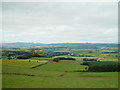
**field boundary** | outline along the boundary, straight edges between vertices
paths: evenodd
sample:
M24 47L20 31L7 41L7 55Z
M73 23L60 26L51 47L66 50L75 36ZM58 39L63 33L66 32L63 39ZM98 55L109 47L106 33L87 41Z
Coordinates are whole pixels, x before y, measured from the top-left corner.
M2 72L2 74L10 74L21 75L31 76L35 76L36 75L30 74L25 74L13 72Z
M45 63L34 66L29 69L31 69L44 65L48 63L48 62Z

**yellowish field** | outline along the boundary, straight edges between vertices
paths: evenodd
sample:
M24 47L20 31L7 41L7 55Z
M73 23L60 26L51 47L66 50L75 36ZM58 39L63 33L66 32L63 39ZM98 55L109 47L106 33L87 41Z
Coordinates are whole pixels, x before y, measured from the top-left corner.
M81 59L85 59L83 58L92 59L99 59L99 57L74 57L72 58Z
M52 51L55 52L71 52L66 50L67 51L62 51L58 50L60 51Z
M67 56L56 56L52 58L63 57L67 57L65 58L70 57L77 59L85 59L83 58L92 59L99 59L99 57L79 57Z

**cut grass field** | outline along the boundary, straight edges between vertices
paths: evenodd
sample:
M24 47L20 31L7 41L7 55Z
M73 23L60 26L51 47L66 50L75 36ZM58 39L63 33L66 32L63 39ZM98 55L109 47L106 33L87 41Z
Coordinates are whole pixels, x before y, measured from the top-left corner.
M73 61L65 61L63 60L59 62L53 62L51 61L47 64L37 67L33 69L30 69L30 67L34 66L45 63L43 62L31 62L19 60L2 60L3 68L3 72L15 72L13 73L3 73L3 88L117 88L118 86L118 73L116 72L81 72L86 69L84 68L87 66L79 65L83 62L79 60ZM35 76L28 76L23 74L31 74ZM14 74L16 73L21 73L19 74Z

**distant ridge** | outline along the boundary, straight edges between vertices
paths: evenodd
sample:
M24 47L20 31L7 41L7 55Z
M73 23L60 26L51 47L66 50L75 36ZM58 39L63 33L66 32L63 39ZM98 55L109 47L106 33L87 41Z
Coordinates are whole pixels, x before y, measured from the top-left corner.
M29 47L34 46L45 45L47 44L40 43L36 43L26 42L28 43L24 42L16 42L12 43L1 43L0 44L2 44L2 47Z
M53 47L56 48L54 47L59 48L66 48L73 49L71 48L78 49L86 49L84 48L89 49L95 49L103 47L116 47L119 45L115 43L50 43L52 44L39 43L25 42L15 42L13 43L0 43L2 45L2 49L3 48L9 47L7 48L11 47L9 48L16 47L32 47L33 48L37 46L46 47L51 48Z

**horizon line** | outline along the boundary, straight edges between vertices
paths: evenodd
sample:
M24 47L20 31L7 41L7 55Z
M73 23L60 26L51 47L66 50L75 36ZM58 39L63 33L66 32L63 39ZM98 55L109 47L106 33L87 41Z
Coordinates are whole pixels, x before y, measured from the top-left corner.
M118 44L120 42L57 42L51 43L53 42L49 43L39 42L0 42L1 43L35 43L48 44L54 44L67 43L109 43Z

